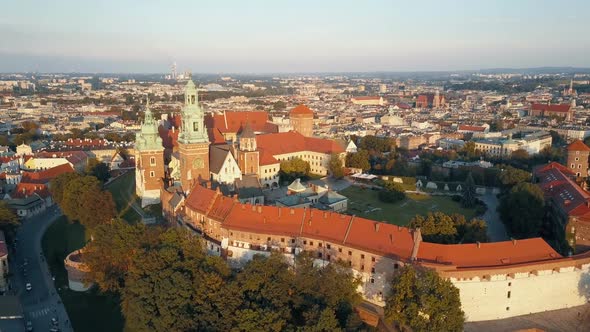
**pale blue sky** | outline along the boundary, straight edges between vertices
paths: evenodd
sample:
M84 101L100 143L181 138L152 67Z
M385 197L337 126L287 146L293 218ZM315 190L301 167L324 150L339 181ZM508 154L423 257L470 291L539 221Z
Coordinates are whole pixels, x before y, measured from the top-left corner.
M177 62L179 70L188 69L197 72L403 71L472 69L506 67L571 66L590 67L590 24L587 16L590 11L590 0L442 0L438 1L414 0L399 1L391 0L207 0L94 0L4 0L0 12L0 72L24 71L151 72L166 72L173 61Z

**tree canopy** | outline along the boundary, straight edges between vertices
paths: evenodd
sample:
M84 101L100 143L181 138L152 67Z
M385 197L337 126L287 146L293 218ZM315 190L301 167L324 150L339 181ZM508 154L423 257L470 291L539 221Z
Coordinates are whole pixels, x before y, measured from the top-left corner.
M542 226L544 213L544 195L540 188L530 183L522 182L517 184L505 195L501 199L498 209L501 218L503 222L512 236L518 238L528 238L538 236Z
M296 178L300 178L307 177L310 173L310 167L309 163L300 158L292 158L294 159L282 161L280 164L280 170L282 177L291 180Z
M462 331L465 318L464 313L461 309L459 291L449 280L443 279L433 270L407 265L394 274L391 284L391 295L387 297L384 312L385 319L396 323L403 328L408 327L417 332L424 331Z
M383 189L378 193L378 197L382 202L391 203L397 202L402 200L406 198L405 191L402 185L398 183L391 181L386 181L383 185Z
M346 157L346 166L349 167L362 169L362 171L366 171L370 169L371 167L369 160L370 157L368 151L364 150L359 150L358 152L354 153L348 153Z
M338 154L332 154L330 158L329 165L329 170L333 178L340 179L344 177L344 171L340 157Z
M129 330L186 331L291 331L299 330L320 331L337 331L347 327L358 328L361 324L352 307L361 299L356 291L359 282L349 269L336 263L323 267L314 266L312 258L304 254L297 256L294 267L290 265L282 254L273 253L268 257L257 255L239 271L232 273L226 263L219 257L207 255L200 238L194 236L181 228L161 229L149 236L151 240L125 245L124 237L136 238L141 235L130 226L118 225L118 229L128 235L108 240L108 225L98 227L102 250L107 250L115 259L113 278L108 283L113 283L115 289L119 289L122 297L122 309ZM115 252L110 251L109 247L115 247ZM119 281L122 275L125 282Z
M17 226L21 223L20 222L15 212L11 209L10 209L5 201L0 201L0 229L4 230L5 231L12 229L12 228Z
M100 161L96 158L89 158L87 164L85 168L85 173L95 177L103 183L105 183L110 177L110 173L108 165Z
M531 173L511 166L506 166L499 174L499 178L502 185L506 188L510 188L515 185L522 182L527 182L531 180Z
M467 177L464 185L461 199L461 203L462 207L467 208L473 208L477 204L476 191L475 184L472 175L471 171Z
M467 222L463 215L457 214L448 215L441 212L428 213L426 216L420 215L416 215L410 222L409 226L412 228L420 228L424 240L430 242L445 244L470 243L479 242L487 242L487 224L482 219L473 219Z

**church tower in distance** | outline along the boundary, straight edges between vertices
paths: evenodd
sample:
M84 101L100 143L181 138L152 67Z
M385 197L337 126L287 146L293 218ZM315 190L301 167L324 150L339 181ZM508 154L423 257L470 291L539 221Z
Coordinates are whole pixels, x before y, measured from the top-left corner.
M190 192L192 188L200 180L209 180L209 141L207 133L204 126L204 112L199 105L197 90L195 85L190 79L185 87L185 104L181 112L181 129L178 140L180 163L180 176L182 189L186 192Z
M160 190L165 171L162 140L159 135L157 122L154 119L151 111L149 107L149 98L146 103L145 117L140 132L136 133L135 148L135 154L136 168L135 172L136 182L136 195L142 199L142 207L152 204L156 204L160 202Z

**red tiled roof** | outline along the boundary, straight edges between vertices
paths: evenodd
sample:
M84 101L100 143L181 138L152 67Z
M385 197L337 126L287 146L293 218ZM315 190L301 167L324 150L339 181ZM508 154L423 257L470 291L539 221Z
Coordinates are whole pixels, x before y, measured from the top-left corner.
M259 164L262 166L276 164L280 162L271 154L272 153L266 151L266 150L259 148L260 154Z
M65 141L65 145L69 147L98 147L107 145L107 144L106 140L100 139L67 139L69 140Z
M567 146L567 150L570 151L590 151L590 147L589 147L580 140L574 140L572 143Z
M530 106L532 110L547 111L552 112L569 112L570 110L570 105L568 104L546 104L534 103Z
M228 197L224 197L212 190L197 185L187 200L187 206L200 212L208 212L210 217L222 222L222 228L250 232L262 235L273 235L295 237L302 236L344 245L385 256L392 256L405 260L411 259L414 242L412 231L408 228L311 208L303 209L295 209L282 207L242 204ZM490 243L447 245L423 242L418 246L417 257L418 261L461 267L493 267L563 258L541 238Z
M306 105L301 104L297 106L290 111L290 115L312 115L313 117L313 111L306 106Z
M204 187L200 185L196 185L192 190L186 199L185 205L191 209L197 211L201 213L207 213L210 207L213 203L216 196L216 191L211 190Z
M62 174L67 173L72 173L75 171L70 164L63 164L58 166L45 170L38 172L23 172L21 180L21 183L47 183L54 178Z
M263 111L242 112L236 111L231 111L224 114L207 114L205 118L205 124L207 128L217 128L222 133L238 133L243 125L248 121L255 132L265 132L266 124L268 121L268 116L267 112Z
M16 187L13 192L10 196L13 198L25 198L34 194L38 194L41 198L45 198L49 197L50 193L49 194L48 188L45 184L31 183L26 183L20 182Z
M541 238L533 238L529 239L510 241L486 243L476 244L462 244L448 245L425 242L420 243L418 253L418 260L441 263L452 264L458 267L489 267L540 261L554 259L562 257Z
M226 144L226 142L223 136L219 130L220 129L214 128L209 128L207 129L209 140L212 144Z
M306 137L299 133L294 131L262 135L258 135L256 138L258 147L274 156L284 154L302 151L308 151L324 153L328 154L333 153L339 153L344 152L344 148L335 141L327 139L316 138L310 137Z
M590 194L585 191L568 176L557 167L554 167L543 170L537 170L536 175L539 180L538 186L543 190L546 199L551 199L554 205L558 207L564 212L571 216L586 216L590 211Z
M551 169L557 169L559 170L566 175L575 175L575 173L567 167L556 162L552 162L539 168L535 171L535 174L539 174Z

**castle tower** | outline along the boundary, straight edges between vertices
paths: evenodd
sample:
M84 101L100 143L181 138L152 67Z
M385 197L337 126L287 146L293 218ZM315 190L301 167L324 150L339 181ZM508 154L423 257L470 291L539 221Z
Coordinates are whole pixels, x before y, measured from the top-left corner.
M158 124L154 119L151 111L149 107L149 98L146 103L145 117L140 132L136 134L135 147L135 152L136 168L135 172L136 182L136 195L142 199L142 207L152 204L156 204L160 202L160 189L165 170L164 163L164 149L161 138L158 131Z
M583 143L581 140L576 140L567 146L567 167L575 173L577 177L586 178L588 175L589 160L590 152L590 148Z
M208 180L210 176L209 171L209 141L207 133L204 127L204 112L199 105L197 91L195 84L190 79L184 89L185 100L185 104L182 109L181 114L182 123L178 140L179 155L180 161L180 172L181 186L185 192L189 192L199 179Z
M259 152L257 149L256 137L249 123L247 121L240 134L239 141L238 160L238 164L243 174L259 174Z
M440 107L440 93L438 89L435 92L433 100L433 107L436 108Z
M291 110L289 115L291 124L293 128L293 130L298 132L304 136L309 137L313 136L313 111L306 106L302 104Z

